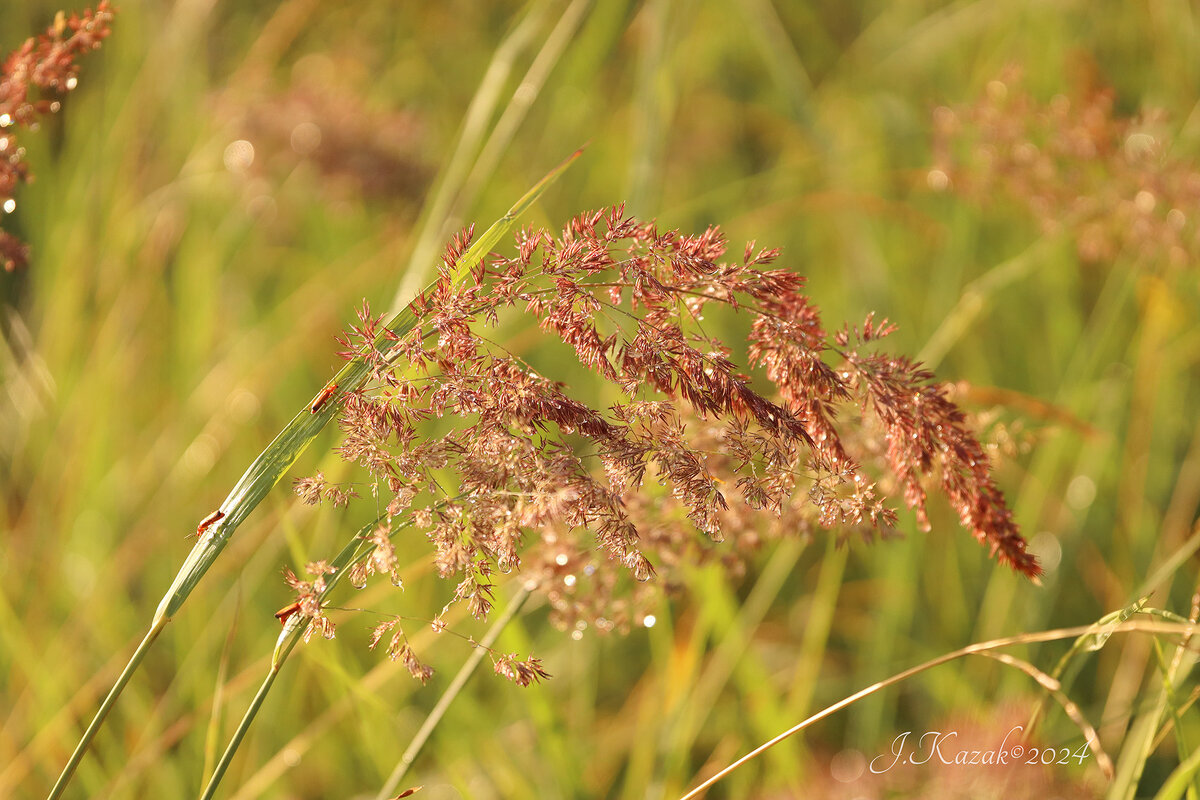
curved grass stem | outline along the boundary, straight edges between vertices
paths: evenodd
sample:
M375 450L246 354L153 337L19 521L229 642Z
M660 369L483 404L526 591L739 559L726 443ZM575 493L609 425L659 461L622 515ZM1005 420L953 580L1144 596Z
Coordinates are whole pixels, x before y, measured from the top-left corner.
M221 758L218 762L211 778L202 795L200 800L210 800L214 795L233 757L282 667L282 661L273 660L267 675L255 695L249 707L245 713Z
M935 667L971 655L983 655L995 650L1016 645L1063 640L1096 633L1093 625L1036 632L976 643L935 658L891 676L839 701L806 719L733 762L682 796L679 800L692 800L703 796L707 789L737 769L786 739L866 697ZM1187 637L1196 635L1197 625L1136 620L1125 620L1104 631L1109 634L1139 632Z
M232 760L269 692L285 661L299 642L307 625L307 618L295 613L285 621L284 629L278 637L268 672L237 727L230 741L217 764L202 796L202 800L210 800L214 795ZM363 526L350 540L330 563L335 570L328 575L325 587L319 598L322 604L349 568L369 555L376 548L363 538L386 518L381 516ZM396 535L394 529L388 537Z

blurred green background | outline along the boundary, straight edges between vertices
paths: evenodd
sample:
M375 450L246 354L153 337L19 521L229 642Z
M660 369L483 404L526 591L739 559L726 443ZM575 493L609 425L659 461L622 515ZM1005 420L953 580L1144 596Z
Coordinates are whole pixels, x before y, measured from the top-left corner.
M974 102L1009 64L1021 65L1029 92L1041 101L1079 90L1081 70L1114 89L1117 116L1162 107L1170 163L1189 164L1200 147L1200 22L1191 3L716 1L351 4L125 0L105 48L83 61L79 88L40 132L23 136L35 176L4 225L32 246L31 267L0 278L3 350L0 354L0 797L42 797L145 627L192 541L185 538L277 431L336 369L334 338L364 296L379 310L428 278L446 235L471 220L486 226L552 166L586 141L589 150L545 195L529 222L558 226L580 211L625 201L632 212L690 232L720 223L738 255L745 239L783 248L782 264L803 273L830 329L875 311L900 325L890 349L933 359L940 379L970 383L964 404L1025 445L1000 458L996 474L1048 574L1039 588L997 567L939 502L926 535L904 514L904 537L834 549L825 538L765 548L743 578L697 568L682 596L661 605L655 626L624 637L555 631L536 602L502 633L500 649L541 655L554 680L522 690L482 673L468 685L405 780L427 798L669 798L811 713L913 664L980 639L1089 622L1132 601L1149 575L1192 536L1200 495L1197 264L1163 268L1124 252L1094 264L1015 199L930 190L934 108ZM373 512L369 500L343 511L304 508L282 485L247 524L151 654L80 770L70 797L194 796L259 681L278 630L271 612L290 599L279 570L328 554ZM363 646L371 619L346 613L335 642L313 641L289 664L225 781L223 797L372 797L469 650L465 642L418 633L413 642L439 673L425 689ZM709 797L1093 795L1106 789L1094 762L985 779L978 770L892 773L889 789L861 769L904 731L977 729L990 747L1023 718L1038 690L1032 679L991 662L959 661L867 699L768 754L711 791ZM1119 637L1090 659L1069 691L1115 757L1125 756L1159 693L1158 648L1146 637ZM346 595L346 603L428 618L452 589L429 574L421 542L411 542L405 594ZM1161 784L1200 732L1190 709L1144 760L1143 795ZM0 4L0 51L51 24L56 3L19 0ZM1197 562L1184 559L1151 602L1188 616ZM341 475L330 429L292 473ZM1056 709L1038 733L1046 745L1079 747L1083 734ZM1050 670L1066 643L1015 651ZM514 331L512 347L534 354L540 336Z

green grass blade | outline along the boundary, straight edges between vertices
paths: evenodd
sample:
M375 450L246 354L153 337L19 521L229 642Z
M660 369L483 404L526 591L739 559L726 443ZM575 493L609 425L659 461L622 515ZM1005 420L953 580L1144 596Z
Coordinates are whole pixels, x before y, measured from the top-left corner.
M1200 771L1200 749L1194 752L1173 771L1161 789L1155 796L1155 800L1176 800L1184 795L1192 785L1192 780Z
M225 514L194 547L159 606L155 619L162 617L169 619L175 614L223 550L236 529L275 485L334 415L336 406L332 400L337 396L358 389L370 374L370 366L359 359L342 367L325 389L335 389L329 400L315 414L308 408L302 409L251 465L218 509ZM518 217L528 209L542 193L583 151L578 150L539 181L477 240L458 262L455 280L462 281L512 227ZM389 321L387 328L397 335L404 335L413 329L417 321L411 303ZM382 333L376 343L381 344L384 337Z
M301 410L254 461L218 508L225 515L212 525L193 548L158 606L149 631L78 743L72 756L49 795L50 800L61 796L89 745L150 646L219 556L237 528L266 496L334 415L336 407L334 397L358 389L370 375L370 366L357 359L341 369L321 394L332 390L323 406L314 412L309 406ZM455 282L464 280L551 183L582 154L582 148L554 168L528 191L469 248L456 265ZM410 304L389 321L388 328L400 336L412 330L417 320ZM385 337L382 333L375 343L381 345Z
M68 785L90 742L104 722L129 680L140 665L145 655L166 624L166 620L156 620L128 662L83 735L51 791L48 797L52 800L59 797Z
M494 116L510 76L520 58L533 41L552 5L540 0L529 4L519 20L498 45L467 109L454 146L424 207L417 225L419 232L405 271L393 301L393 308L402 308L420 287L447 227L463 201L463 189L484 144L489 122Z

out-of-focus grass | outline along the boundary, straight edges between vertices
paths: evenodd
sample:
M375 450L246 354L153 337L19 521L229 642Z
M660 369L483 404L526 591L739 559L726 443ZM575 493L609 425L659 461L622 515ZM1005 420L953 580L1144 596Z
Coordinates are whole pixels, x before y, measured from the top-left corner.
M1040 589L1003 572L942 512L930 533L841 549L785 544L762 554L741 582L698 568L686 596L661 608L656 626L622 639L586 631L576 640L551 629L537 607L506 631L501 647L541 654L555 680L523 691L481 675L454 707L409 776L430 797L668 797L815 710L920 660L985 637L1090 621L1129 602L1145 577L1191 533L1200 496L1195 269L1153 277L1122 263L1081 266L1070 243L1043 241L1036 225L999 200L985 209L924 188L932 107L972 99L1006 62L1018 61L1041 97L1067 91L1079 64L1093 62L1128 114L1149 103L1169 110L1176 155L1196 152L1197 23L1186 4L1020 3L666 2L590 4L506 147L497 145L452 211L462 221L492 219L551 165L589 139L588 155L543 199L538 219L558 224L577 211L624 200L666 225L695 230L721 222L732 240L781 246L832 324L875 310L901 324L893 348L917 353L956 307L965 285L1026 251L1034 266L993 293L985 309L942 349L939 377L1012 390L1064 408L1096 430L1092 435L1033 416L1033 450L1001 467L1002 485L1050 570ZM124 3L113 38L82 66L81 86L58 119L27 141L37 181L21 191L14 229L34 246L31 270L0 281L5 330L0 452L4 552L0 565L0 796L36 797L48 788L91 711L134 645L190 543L184 538L281 424L334 370L332 337L363 296L384 307L403 280L426 193L442 183L468 107L500 42L529 19L489 123L499 116L569 5L357 3L346 10L308 0L246 4L191 0L171 5ZM282 488L242 530L133 684L75 780L78 795L131 797L193 794L253 690L277 631L271 614L287 597L278 569L328 554L363 515L300 507ZM228 797L367 796L378 788L467 649L452 639L417 640L440 674L426 690L366 651L363 617L348 617L337 641L307 645L282 676L228 777ZM847 747L879 754L900 731L930 729L949 716L986 718L1036 692L1028 678L965 662L854 707L715 789L710 797L791 796L828 783L827 757ZM1150 643L1129 638L1098 652L1072 693L1112 748L1155 685ZM347 596L346 603L429 617L448 596L412 541L404 595ZM262 119L288 120L288 101L316 109L323 142L349 142L327 163L301 156ZM53 3L0 4L0 48L9 49L53 18ZM1194 587L1190 560L1154 603L1186 614ZM340 474L332 431L296 471ZM1159 784L1177 758L1170 743L1148 759L1144 787ZM385 133L372 161L354 159L366 118ZM1077 729L1053 713L1044 732L1052 744L1081 744ZM241 169L230 143L249 137L254 161ZM513 329L513 340L535 360L539 338ZM1048 668L1062 650L1045 646L1026 655ZM464 155L471 166L486 136Z

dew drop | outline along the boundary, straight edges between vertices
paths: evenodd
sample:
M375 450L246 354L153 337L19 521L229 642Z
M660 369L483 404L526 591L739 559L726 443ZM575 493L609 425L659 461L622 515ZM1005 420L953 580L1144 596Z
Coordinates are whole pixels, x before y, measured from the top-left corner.
M645 628L652 628L656 625L657 620L655 615L647 614L643 619L642 623Z
M651 576L651 568L649 562L643 557L638 557L632 566L633 577L640 582L646 582L650 580Z
M569 557L564 553L559 553L555 558L555 563L560 566L564 566L569 562Z
M65 88L69 91L73 90L77 87L78 83L77 77L71 76L66 80L65 84Z
M9 198L4 201L3 205L3 209L5 213L11 213L15 210L16 206L15 200L13 198Z
M0 127L7 127L11 125L13 121L11 115L5 113L0 115Z
M564 585L568 587L574 587L577 581L576 575L570 574L563 577L563 581Z

